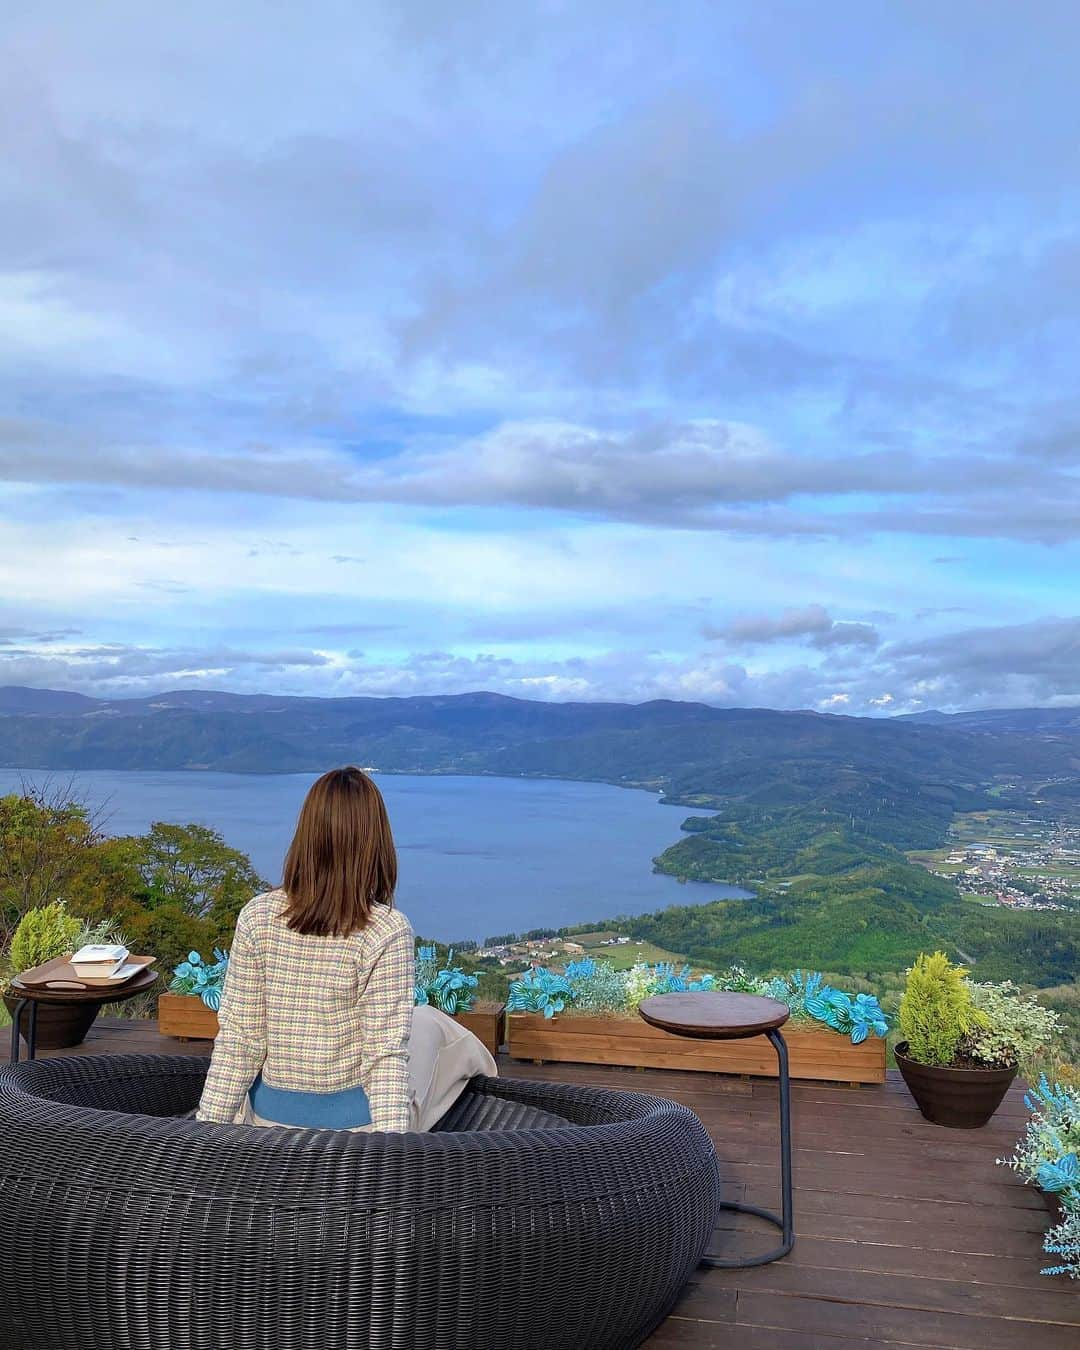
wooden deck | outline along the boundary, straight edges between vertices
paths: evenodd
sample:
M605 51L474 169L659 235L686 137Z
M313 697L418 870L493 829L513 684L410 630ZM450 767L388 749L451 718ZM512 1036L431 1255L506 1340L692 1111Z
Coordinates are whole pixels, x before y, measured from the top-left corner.
M805 1083L793 1085L796 1247L788 1259L747 1271L700 1271L691 1281L674 1313L648 1343L649 1350L696 1347L700 1350L854 1350L858 1347L947 1347L951 1350L1080 1350L1080 1284L1039 1275L1047 1215L1040 1197L994 1160L1010 1153L1026 1118L1021 1091L1015 1088L989 1127L973 1132L946 1130L923 1122L897 1074L880 1087L844 1088ZM502 1074L644 1090L681 1101L700 1114L716 1144L729 1197L772 1207L777 1204L777 1128L775 1083L695 1073L516 1063L502 1057ZM209 1053L206 1043L183 1043L158 1036L154 1023L105 1018L96 1023L80 1053ZM733 1216L735 1226L716 1233L716 1246L729 1253L773 1243L774 1231Z

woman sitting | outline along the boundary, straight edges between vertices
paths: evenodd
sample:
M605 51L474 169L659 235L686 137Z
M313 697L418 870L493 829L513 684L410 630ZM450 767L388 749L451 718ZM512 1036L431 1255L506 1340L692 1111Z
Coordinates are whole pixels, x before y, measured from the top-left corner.
M385 805L377 787L365 773L351 766L326 773L308 791L286 859L282 887L253 898L239 914L219 1015L220 1028L196 1118L208 1122L380 1131L427 1131L446 1113L472 1076L496 1074L495 1062L479 1040L446 1015L428 1006L414 1007L414 936L406 915L392 906L398 862Z

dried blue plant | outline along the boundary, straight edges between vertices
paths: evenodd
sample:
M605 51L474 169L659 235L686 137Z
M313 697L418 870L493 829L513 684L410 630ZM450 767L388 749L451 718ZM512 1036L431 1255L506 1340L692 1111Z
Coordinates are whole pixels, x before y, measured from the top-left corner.
M1044 1251L1064 1259L1042 1271L1046 1275L1066 1275L1080 1280L1080 1115L1080 1092L1077 1088L1050 1082L1043 1073L1037 1085L1025 1093L1025 1103L1032 1114L1012 1156L998 1159L998 1163L1009 1166L1028 1182L1057 1197L1062 1207L1062 1220L1048 1230L1044 1238Z
M568 963L565 969L565 976L571 987L574 1006L589 1012L606 1013L625 1012L627 1004L627 972L616 970L609 961L596 961L588 957Z
M1049 1229L1044 1238L1044 1249L1048 1254L1065 1258L1057 1264L1044 1268L1041 1273L1047 1275L1066 1275L1074 1279L1080 1279L1080 1202L1065 1201L1062 1221Z
M712 974L706 974L697 980L693 979L689 965L685 963L678 971L672 962L657 962L654 966L650 984L651 992L657 994L709 991L716 987L716 979Z

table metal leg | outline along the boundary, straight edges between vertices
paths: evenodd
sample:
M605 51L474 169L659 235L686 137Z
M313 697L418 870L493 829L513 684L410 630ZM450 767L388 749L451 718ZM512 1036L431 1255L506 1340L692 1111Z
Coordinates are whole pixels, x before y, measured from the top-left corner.
M37 999L30 1000L30 1007L28 1019L29 1023L27 1035L28 1060L33 1061L36 1056L36 1050L39 1003Z
M779 1086L781 1187L782 1216L763 1208L742 1203L729 1201L720 1202L720 1209L753 1215L772 1224L781 1231L782 1241L779 1246L759 1256L746 1258L720 1258L709 1255L702 1257L701 1265L722 1269L739 1269L763 1265L784 1257L790 1252L794 1243L791 1147L790 1091L787 1046L779 1030L771 1030L766 1033L774 1046L778 1058Z
M19 1063L20 1053L20 1023L23 1010L32 1002L26 999L20 999L16 1005L12 1017L11 1043L10 1054L10 1062L14 1064Z

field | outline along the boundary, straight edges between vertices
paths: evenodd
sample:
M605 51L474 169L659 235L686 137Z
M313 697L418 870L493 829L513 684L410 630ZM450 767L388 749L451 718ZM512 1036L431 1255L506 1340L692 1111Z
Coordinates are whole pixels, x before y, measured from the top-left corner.
M628 944L613 946L600 945L606 939L610 940L611 934L594 933L574 936L573 941L580 943L585 949L584 954L596 960L608 961L618 970L625 970L640 962L671 962L680 967L686 960L685 956L675 953L646 940L633 940ZM715 969L710 966L699 969Z
M908 860L942 875L958 875L964 872L966 865L962 862L951 863L946 860L954 851L953 847L930 850L921 850L909 851L906 855Z

